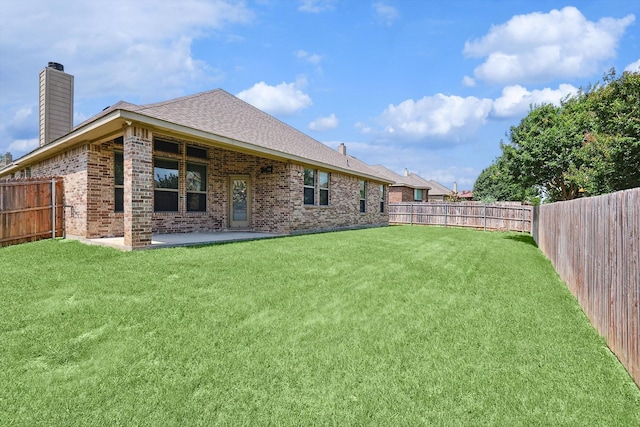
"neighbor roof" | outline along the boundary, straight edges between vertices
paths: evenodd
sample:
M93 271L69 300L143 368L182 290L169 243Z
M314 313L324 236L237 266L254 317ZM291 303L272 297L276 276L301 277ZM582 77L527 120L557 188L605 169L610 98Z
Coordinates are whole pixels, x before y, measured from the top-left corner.
M403 186L416 189L430 189L428 182L419 176L411 172L409 175L402 175L398 174L387 168L381 165L376 165L372 166L378 173L388 179L393 181L395 183L391 186Z
M99 127L115 121L133 121L151 125L162 132L174 132L216 145L285 160L292 160L303 164L375 179L385 183L393 181L382 176L371 166L351 156L346 156L221 89L213 90L162 102L144 105L137 105L121 101L75 127L71 133L30 153L22 158L34 157L26 160L36 161L36 157L42 157L51 149L66 144L86 142L87 136L81 137L84 132L96 138L103 136L96 131ZM119 128L111 123L110 130Z
M431 180L427 180L428 185L431 186L431 190L429 192L430 195L447 195L451 194L452 191L444 186L435 181Z

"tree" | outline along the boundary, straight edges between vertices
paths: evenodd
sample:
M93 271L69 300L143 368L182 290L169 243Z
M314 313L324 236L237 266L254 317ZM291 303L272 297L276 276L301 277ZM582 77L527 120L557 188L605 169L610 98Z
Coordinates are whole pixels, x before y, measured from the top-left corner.
M520 201L532 203L536 203L537 199L537 191L535 187L523 187L519 182L514 179L505 166L503 158L498 158L488 167L482 171L474 184L473 190L474 198L485 202L502 201Z
M640 186L640 73L625 73L617 79L614 69L603 80L603 84L596 84L562 101L560 107L549 104L532 107L528 115L516 126L511 127L507 144L501 143L503 154L500 159L513 180L525 188L533 186L542 188L550 201L567 200L585 195L595 195Z
M590 92L584 99L585 107L593 116L593 131L585 135L580 155L584 163L572 173L582 182L586 192L593 195L606 193L640 186L640 73L624 73L617 80L614 69L603 79L606 84Z

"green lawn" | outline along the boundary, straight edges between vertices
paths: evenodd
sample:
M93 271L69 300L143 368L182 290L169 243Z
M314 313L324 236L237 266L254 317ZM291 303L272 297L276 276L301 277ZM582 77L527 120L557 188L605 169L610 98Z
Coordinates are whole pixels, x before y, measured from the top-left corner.
M517 425L640 426L640 391L588 322L577 303L528 235L406 226L301 236L204 247L167 249L126 253L64 240L50 240L0 249L0 426L34 426L151 425L155 426L230 425Z

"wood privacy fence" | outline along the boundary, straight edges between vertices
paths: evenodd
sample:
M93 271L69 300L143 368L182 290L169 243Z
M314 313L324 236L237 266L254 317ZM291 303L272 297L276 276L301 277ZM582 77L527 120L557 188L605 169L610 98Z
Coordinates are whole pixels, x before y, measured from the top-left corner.
M47 238L64 236L63 210L64 204L63 179L42 180L0 181L0 247Z
M505 230L527 232L531 232L532 212L532 206L517 204L485 204L477 202L430 202L426 203L389 203L389 220L390 224L433 225L463 227L469 227L486 230Z
M640 187L606 195L544 205L535 208L532 235L542 252L550 259L561 278L566 282L592 324L606 340L609 347L640 387L640 201Z

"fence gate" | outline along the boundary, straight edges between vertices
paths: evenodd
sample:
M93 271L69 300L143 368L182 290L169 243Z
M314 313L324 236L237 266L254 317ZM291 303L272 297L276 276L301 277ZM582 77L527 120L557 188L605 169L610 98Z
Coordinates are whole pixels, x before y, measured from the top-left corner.
M64 199L63 182L61 178L56 178L45 180L30 179L15 181L0 181L0 247L43 239L64 236Z

